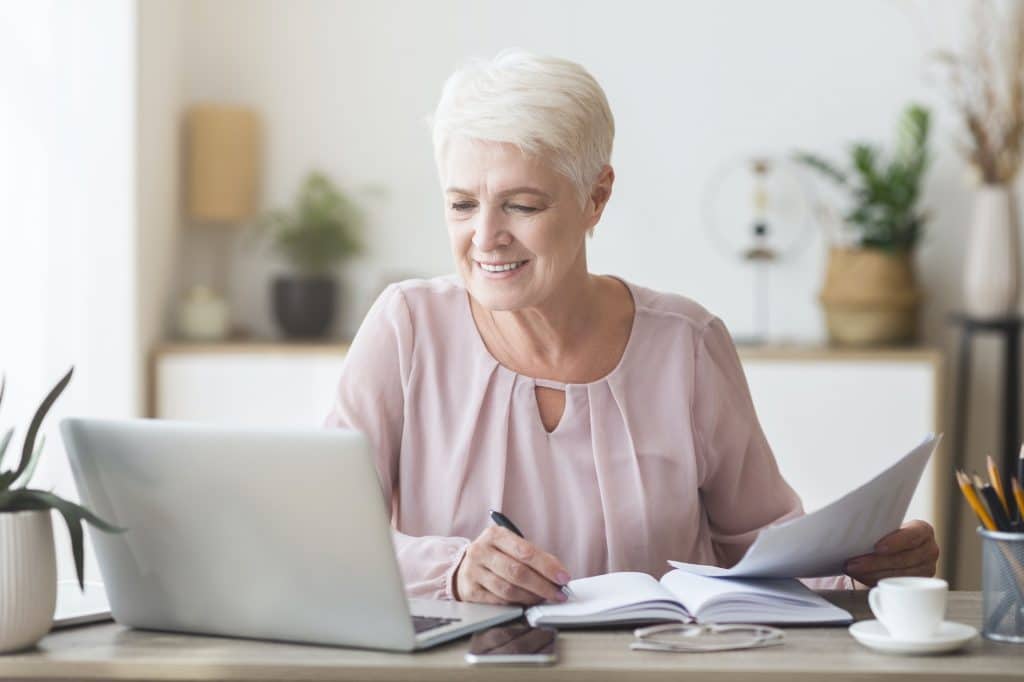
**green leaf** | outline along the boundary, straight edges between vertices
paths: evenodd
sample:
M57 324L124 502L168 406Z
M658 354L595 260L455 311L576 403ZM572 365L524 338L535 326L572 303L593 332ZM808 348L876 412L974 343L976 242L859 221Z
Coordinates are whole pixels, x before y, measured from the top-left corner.
M81 590L84 591L84 534L81 521L81 517L66 507L56 507L64 519L68 530L71 542L76 574Z
M924 153L930 128L930 115L928 110L918 105L911 105L904 112L900 119L897 132L896 152L895 157L908 166L915 164Z
M99 518L82 506L63 499L49 492L38 490L21 489L14 491L8 491L0 496L0 509L7 511L37 510L56 509L65 520L71 541L75 566L80 588L84 590L84 544L82 524L83 519L103 531L119 533L128 530L113 525Z
M851 155L854 167L858 172L866 188L872 192L877 192L878 188L878 178L875 166L878 155L876 148L871 145L863 143L856 143L851 148Z
M14 432L14 428L12 427L6 432L4 436L0 442L0 464L2 464L3 460L5 454L10 441Z
M845 216L848 224L859 237L861 245L893 252L911 249L921 237L928 218L926 213L916 208L921 197L923 177L930 161L927 145L931 126L930 112L920 105L912 104L903 111L900 118L892 157L886 161L879 146L867 143L858 143L850 146L849 150L853 173L849 176L844 176L854 204ZM809 154L801 154L797 159L838 180L835 167Z
M40 438L39 442L25 471L21 476L10 484L11 489L19 485L23 488L27 487L34 473L39 461L45 442L45 435Z
M100 518L86 508L78 504L59 497L51 492L34 489L22 489L16 492L30 494L37 499L48 503L54 508L59 509L66 508L79 515L86 521L103 531L117 533L124 532L128 529L116 526Z
M10 470L5 472L0 472L0 491L4 491L8 489L12 481L16 478L17 474L15 470Z
M846 185L848 181L846 174L840 170L830 162L819 156L809 153L800 152L794 155L795 160L808 166L820 172L838 184L842 185Z
M276 249L300 271L317 274L327 271L335 264L362 251L364 247L359 234L366 220L361 209L333 184L324 173L313 172L309 174L300 188L292 210L275 210L265 213L258 222L260 233L271 240Z
M10 428L6 433L0 445L0 465L2 465L3 459L13 433L14 428ZM6 375L2 374L0 377L0 405L2 405L3 398L5 394L6 384ZM0 474L0 491L5 490L7 486L6 477L2 474Z
M30 424L23 447L21 461L10 481L17 480L27 468L32 457L36 435L47 412L70 381L73 371L73 366L58 383L54 386L38 408ZM4 487L1 479L0 487Z

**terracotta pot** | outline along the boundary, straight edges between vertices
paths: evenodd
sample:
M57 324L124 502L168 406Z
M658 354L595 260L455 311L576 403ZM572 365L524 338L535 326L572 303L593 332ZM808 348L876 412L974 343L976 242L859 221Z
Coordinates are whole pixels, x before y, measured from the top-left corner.
M51 630L56 603L57 579L51 512L41 511L0 512L0 654L30 647Z
M893 253L871 248L845 248L835 247L830 250L825 282L820 298L824 308L830 342L840 345L864 346L909 343L916 339L921 295L917 286L911 253L904 251Z

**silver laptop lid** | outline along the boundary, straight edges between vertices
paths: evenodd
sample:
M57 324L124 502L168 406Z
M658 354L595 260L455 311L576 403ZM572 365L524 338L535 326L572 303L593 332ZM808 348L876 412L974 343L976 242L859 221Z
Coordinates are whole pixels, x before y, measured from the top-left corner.
M359 433L334 429L245 429L167 421L66 419L60 424L82 502L104 519L128 529L124 534L108 534L89 528L115 620L134 627L340 645L411 650L415 642L407 601L390 539L389 515L365 439Z

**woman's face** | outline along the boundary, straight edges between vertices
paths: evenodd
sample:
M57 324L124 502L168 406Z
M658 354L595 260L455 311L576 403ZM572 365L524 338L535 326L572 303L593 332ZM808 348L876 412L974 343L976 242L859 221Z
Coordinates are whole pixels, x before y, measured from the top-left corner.
M515 145L455 137L450 140L440 169L445 197L445 215L457 268L471 295L484 307L493 310L513 310L539 305L566 288L567 278L586 275L585 236L601 215L593 201L581 209L572 183L541 159L526 157Z

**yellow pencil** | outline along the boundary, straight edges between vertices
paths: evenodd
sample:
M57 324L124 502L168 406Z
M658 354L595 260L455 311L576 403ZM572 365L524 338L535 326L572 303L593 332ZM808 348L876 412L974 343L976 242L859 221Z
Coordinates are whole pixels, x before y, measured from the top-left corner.
M973 476L974 488L977 496L983 507L987 511L995 526L995 530L1000 531L1005 531L1009 530L1009 522L1004 511L992 486L984 481L976 472Z
M1018 509L1018 514L1019 518L1024 519L1024 488L1023 490L1021 484L1014 476L1011 480L1013 493Z
M998 471L991 456L987 455L987 468L990 482L998 497L1008 517L1012 516L1003 485Z
M984 527L989 530L996 530L995 524L991 517L981 503L968 477L964 472L958 471L956 475L960 489L970 506L978 517Z

